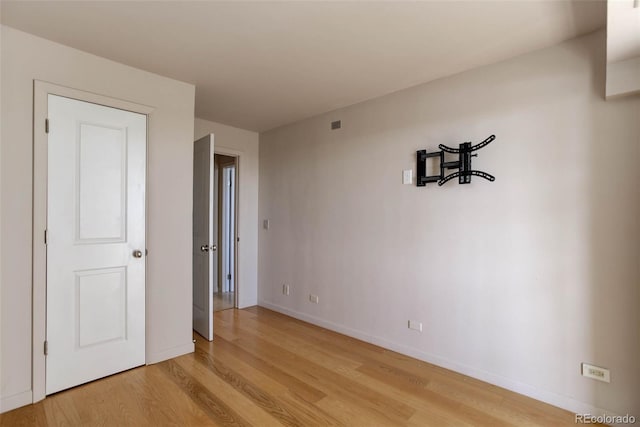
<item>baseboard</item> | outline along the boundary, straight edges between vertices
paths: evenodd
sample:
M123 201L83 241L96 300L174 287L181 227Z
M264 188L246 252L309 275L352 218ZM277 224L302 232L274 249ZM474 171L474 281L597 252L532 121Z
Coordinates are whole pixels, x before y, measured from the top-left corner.
M534 387L534 386L452 361L436 355L427 353L408 346L390 341L307 314L296 311L261 299L257 305L315 325L403 354L486 382L572 412L578 414L588 414L596 416L606 416L615 417L619 415L601 408L561 395Z
M23 406L29 405L33 403L33 399L32 390L27 391L9 396L4 396L0 397L0 413L4 413Z
M151 353L147 355L146 362L147 365L157 363L180 356L186 354L194 352L195 347L193 342L186 343L188 344L175 347L155 353Z
M258 304L257 302L253 302L253 303L246 304L241 306L242 305L238 305L237 309L244 309L256 306L258 306Z

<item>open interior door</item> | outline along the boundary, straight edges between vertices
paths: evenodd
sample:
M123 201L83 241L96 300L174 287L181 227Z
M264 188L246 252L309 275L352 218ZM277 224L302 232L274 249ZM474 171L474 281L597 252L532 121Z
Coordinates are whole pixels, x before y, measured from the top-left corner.
M209 341L213 340L213 300L214 282L217 278L217 225L214 217L217 211L217 201L214 195L215 184L214 163L214 135L210 134L198 140L194 144L193 217L193 328L196 332Z

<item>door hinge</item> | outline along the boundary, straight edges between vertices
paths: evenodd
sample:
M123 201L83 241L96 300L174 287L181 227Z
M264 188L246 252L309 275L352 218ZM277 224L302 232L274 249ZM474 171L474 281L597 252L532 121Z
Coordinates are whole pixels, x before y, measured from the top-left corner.
M45 133L49 134L49 119L47 119L49 118L45 119Z
M44 231L44 244L46 245L48 241L48 237L47 230L46 228Z
M227 280L229 280L230 282L231 278L231 274L228 274L227 276Z
M46 339L44 342L44 355L47 356L48 354L48 342Z

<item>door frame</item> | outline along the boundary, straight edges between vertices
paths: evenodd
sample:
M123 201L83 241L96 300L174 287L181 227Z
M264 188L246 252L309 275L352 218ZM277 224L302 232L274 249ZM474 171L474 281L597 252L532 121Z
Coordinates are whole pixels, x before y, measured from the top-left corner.
M149 123L153 116L154 107L152 107L42 81L34 79L33 92L33 217L32 242L32 403L42 400L46 397L46 358L44 354L44 344L46 337L46 247L44 240L44 234L47 224L47 214L48 154L47 145L48 137L45 131L45 121L48 115L48 95L50 94L147 115L147 130L146 155L148 164L149 132ZM145 198L145 235L148 235L148 198ZM145 186L148 190L148 167L146 167ZM145 305L148 306L147 294L145 291ZM145 326L147 335L149 325L148 320Z
M234 308L235 306L235 262L235 243L236 231L235 227L236 213L236 190L236 166L237 158L233 156L233 163L221 164L221 174L223 181L220 186L221 190L219 212L221 213L219 221L219 228L221 237L220 250L220 263L221 268L219 278L223 289L230 284L226 274L232 275L234 298ZM230 192L227 188L232 186L226 186L226 178L225 171L230 169L233 185ZM233 269L228 268L229 260L233 260ZM228 229L230 235L225 240L225 229ZM227 224L227 220L233 227L231 227ZM228 201L232 197L233 203Z
M239 252L240 238L239 234L240 204L240 169L243 155L244 155L243 151L222 146L214 145L214 154L218 154L235 157L235 186L234 193L235 201L234 224L234 233L236 238L233 247L235 261L234 264L235 286L234 303L234 308L238 308L239 298L239 294L241 291L241 286Z

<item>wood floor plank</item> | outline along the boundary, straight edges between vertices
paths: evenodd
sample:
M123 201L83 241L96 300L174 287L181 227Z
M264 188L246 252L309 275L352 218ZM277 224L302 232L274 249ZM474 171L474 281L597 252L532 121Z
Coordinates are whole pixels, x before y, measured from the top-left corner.
M345 426L396 426L405 425L406 421L391 420L383 416L380 412L374 411L361 405L355 405L344 399L338 396L333 395L329 395L316 404L321 408L332 414L342 422Z
M504 398L488 393L483 393L468 385L454 385L433 381L426 387L431 391L462 403L466 406L477 410L483 413L488 414L508 424L523 426L530 426L535 425L535 421L522 412L512 410L509 405L503 405Z
M407 425L413 427L473 427L474 425L456 416L456 413L451 413L446 411L442 411L441 408L436 407L435 409L426 411L421 409L414 414Z
M201 384L206 384L207 389L211 390L215 390L215 395L222 404L226 405L227 411L231 411L244 419L247 425L255 425L259 424L265 427L280 427L282 424L267 410L268 404L269 397L259 391L253 390L256 393L251 397L246 394L242 393L234 386L241 382L241 379L236 377L230 372L221 367L226 376L224 379L219 377L214 373L209 370L191 354L189 357L182 357L177 359L176 362L193 380L197 379ZM270 409L274 412L278 411L272 407ZM241 385L249 387L246 383ZM252 399L259 399L258 401Z
M259 321L255 318L246 320L239 327L239 331L247 333L253 333L264 338L277 343L284 348L293 349L299 356L324 366L329 366L352 369L355 369L361 365L361 361L355 360L349 353L339 354L330 347L311 339L306 336L300 336L289 333L276 325Z
M166 376L158 365L153 365L137 371L137 376L131 379L126 385L129 389L129 395L133 394L137 398L133 399L129 398L136 407L138 416L137 421L147 423L151 425L169 425L174 424L178 426L206 426L215 424L191 397L179 388Z
M67 393L62 393L58 399L47 399L43 402L43 406L47 420L48 425L70 426L81 425L83 422L79 413L81 408L76 408L73 398ZM85 387L86 390L89 387Z
M207 415L219 425L230 426L247 426L251 425L240 415L233 410L204 385L194 378L189 375L173 360L168 360L159 364L169 378L194 400Z
M27 426L50 427L67 426L267 426L416 426L575 426L572 413L463 375L258 307L247 309L215 312L215 339L211 343L196 335L196 349L194 353L156 364L135 369L49 396L44 401L0 415L0 427Z
M335 426L344 426L335 415L324 410L319 406L310 403L300 398L300 396L288 392L280 396L281 401L291 409L293 413L297 414L298 419L302 421L301 426L319 426L317 427L324 426L328 427Z
M377 380L381 383L401 391L402 395L406 396L417 407L423 411L432 412L456 421L462 424L481 425L506 425L501 420L483 412L470 407L459 401L432 391L427 388L428 382L422 382L416 381L414 377L408 376L404 371L397 369L391 369L386 365L379 364L375 365L365 365L358 370L368 376Z
M40 404L29 405L0 415L0 427L45 427L49 425L45 415L44 405Z
M281 423L288 426L324 426L339 425L340 423L328 414L316 407L299 396L291 393L286 386L274 381L258 370L240 360L231 354L218 350L212 353L206 350L206 344L198 343L194 357L207 368L254 402L268 412Z
M529 419L536 425L576 426L575 414L547 404L542 403L528 397L514 394L514 396L509 396L504 400L502 405L509 410L525 416Z
M274 381L287 387L293 393L300 396L305 400L309 402L316 402L325 397L326 393L292 375L284 369L281 369L268 361L247 351L240 346L225 339L220 336L216 336L215 344L210 344L213 352L215 348L222 349L237 358L259 370L264 374L268 376Z
M429 375L440 370L455 375L460 375L413 358L367 343L337 333L314 325L299 321L291 322L288 317L278 313L258 307L257 309L261 316L266 317L270 326L286 331L290 334L299 337L315 344L320 347L328 349L333 353L360 363L392 363L395 368L405 370L410 373L421 375Z
M122 383L118 378L106 377L101 384L94 382L83 385L77 389L78 396L85 404L81 406L74 405L70 402L69 393L63 392L57 401L57 407L53 406L55 401L45 402L52 405L51 409L47 408L47 417L50 425L80 425L100 427L116 424L125 425L132 421L127 419L128 414L123 412L123 400L119 399L112 401L105 400L105 396L118 396L118 385ZM63 419L59 418L61 413L65 415L64 419L70 421L62 424ZM125 372L124 378L132 376L133 372Z
M330 394L315 405L330 413L340 421L344 426L355 427L360 426L364 427L373 426L385 426L402 425L405 423L394 422L381 416L377 413L366 409L359 405L355 405L343 399Z
M402 402L394 401L386 398L383 394L348 380L343 376L311 361L299 357L293 352L255 336L241 338L237 341L242 347L255 354L268 353L273 360L277 360L276 365L286 369L304 381L314 382L322 390L330 396L334 396L345 402L365 408L369 411L376 413L387 423L401 423L409 419L414 414L415 410Z

